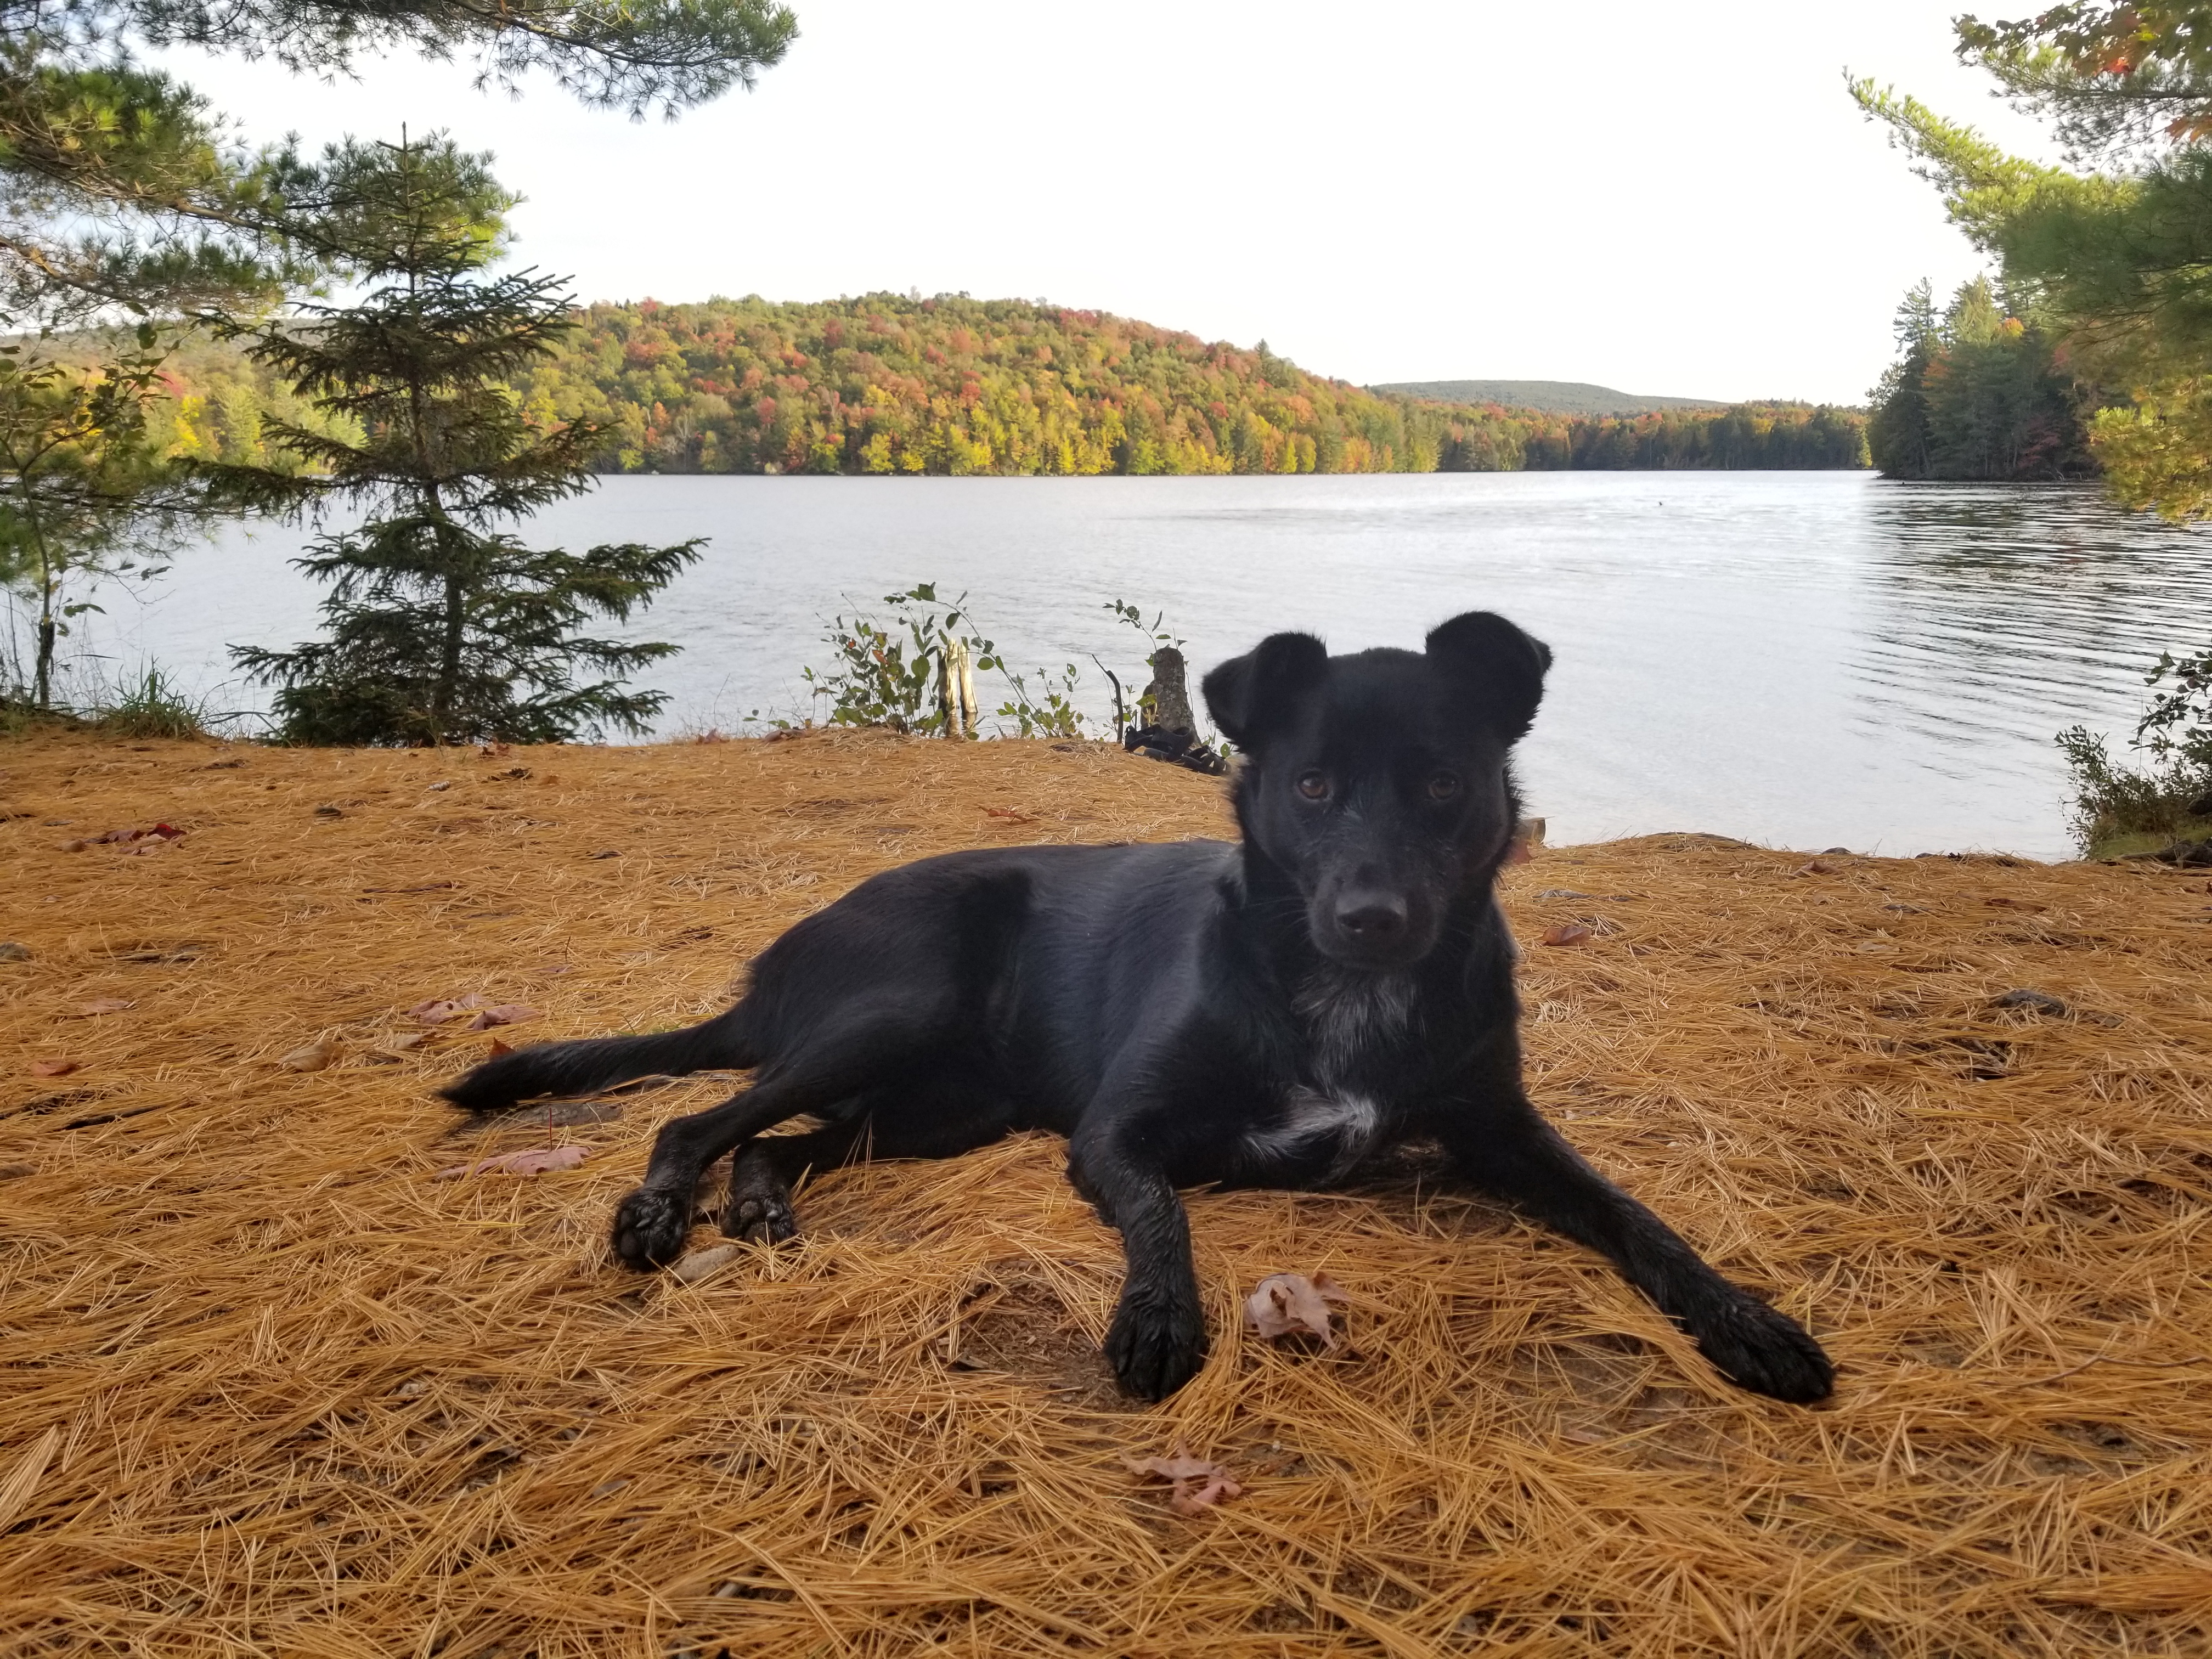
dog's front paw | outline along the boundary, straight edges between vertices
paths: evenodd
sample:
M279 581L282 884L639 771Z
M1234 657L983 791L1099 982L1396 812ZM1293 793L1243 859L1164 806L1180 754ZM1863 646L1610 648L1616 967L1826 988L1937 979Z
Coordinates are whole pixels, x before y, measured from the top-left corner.
M1194 1302L1181 1298L1163 1299L1124 1294L1105 1342L1105 1353L1123 1392L1153 1401L1166 1397L1194 1376L1202 1366L1207 1347L1203 1317Z
M797 1233L796 1219L787 1199L779 1194L756 1193L733 1199L720 1216L720 1229L726 1236L754 1243L776 1244L787 1241Z
M1808 1403L1828 1397L1834 1385L1834 1367L1820 1344L1793 1319L1746 1293L1737 1292L1684 1322L1703 1353L1728 1379L1743 1388L1792 1403Z
M627 1266L641 1273L668 1265L680 1255L689 1231L691 1206L690 1195L642 1187L629 1194L617 1209L611 1240L615 1255Z

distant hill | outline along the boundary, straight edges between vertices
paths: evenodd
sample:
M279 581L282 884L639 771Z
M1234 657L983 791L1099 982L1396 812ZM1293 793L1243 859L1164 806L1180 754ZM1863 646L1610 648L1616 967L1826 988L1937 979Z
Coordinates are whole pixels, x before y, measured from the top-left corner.
M1466 380L1376 385L1368 389L1376 392L1457 404L1492 404L1544 413L1591 417L1635 416L1669 410L1715 409L1727 406L1719 400L1631 394L1590 384L1541 380Z

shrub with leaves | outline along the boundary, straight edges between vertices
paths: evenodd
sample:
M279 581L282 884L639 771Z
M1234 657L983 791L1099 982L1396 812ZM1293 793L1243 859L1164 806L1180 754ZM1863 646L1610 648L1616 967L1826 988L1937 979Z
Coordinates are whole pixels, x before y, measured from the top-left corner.
M2163 653L2146 681L2159 690L2138 724L2130 746L2147 757L2145 765L2131 767L2113 761L2106 738L2077 726L2060 733L2057 740L2072 770L2075 793L2072 826L2084 850L2093 854L2121 850L2132 840L2212 836L2212 650L2184 659Z

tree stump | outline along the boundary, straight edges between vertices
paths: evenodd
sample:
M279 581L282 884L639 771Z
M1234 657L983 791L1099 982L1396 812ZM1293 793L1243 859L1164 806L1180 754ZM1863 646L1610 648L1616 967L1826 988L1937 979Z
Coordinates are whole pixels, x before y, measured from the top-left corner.
M1187 666L1182 652L1171 647L1161 646L1152 656L1153 677L1140 697L1140 723L1189 737L1196 734L1197 724L1191 707L1187 684Z

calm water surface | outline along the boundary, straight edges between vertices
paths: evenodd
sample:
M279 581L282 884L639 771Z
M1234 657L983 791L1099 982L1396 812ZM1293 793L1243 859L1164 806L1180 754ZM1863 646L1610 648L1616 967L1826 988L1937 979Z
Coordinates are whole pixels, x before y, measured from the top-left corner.
M617 478L544 514L529 533L549 544L712 537L706 556L631 632L686 647L645 678L674 693L663 728L737 727L750 713L789 714L806 706L799 665L826 661L822 619L921 580L969 592L975 614L1021 666L1079 662L1092 708L1111 706L1091 653L1126 673L1142 649L1102 608L1114 596L1164 609L1200 670L1279 628L1311 629L1338 650L1417 642L1430 625L1464 608L1498 609L1550 642L1556 656L1546 703L1520 762L1531 809L1549 817L1554 843L1670 829L1699 829L1779 845L1901 853L1978 847L2063 856L2065 776L2051 735L2077 720L2124 738L2143 701L2142 665L2158 652L2212 641L2212 537L2118 514L2088 488L1896 485L1862 474L1543 474L1190 479ZM303 538L265 528L229 530L137 599L109 592L97 647L125 670L150 656L234 708L259 702L227 668L227 644L289 645L313 630L316 591L285 565Z

